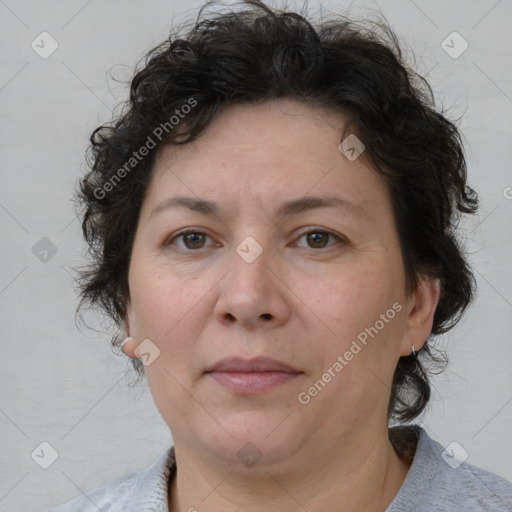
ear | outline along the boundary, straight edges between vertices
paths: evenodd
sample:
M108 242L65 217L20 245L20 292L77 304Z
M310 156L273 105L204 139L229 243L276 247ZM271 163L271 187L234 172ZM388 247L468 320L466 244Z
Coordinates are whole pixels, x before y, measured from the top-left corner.
M124 320L125 327L124 328L127 337L123 342L122 346L122 350L124 354L133 359L137 359L137 356L135 354L136 343L134 339L130 335L130 319L129 321L130 313L130 308L128 304L126 317Z
M407 319L406 330L400 348L400 356L409 356L412 352L412 345L418 352L424 345L431 333L435 311L440 298L440 283L439 279L433 279L426 277L420 277L417 289L412 293L407 302Z
M123 353L127 356L133 359L137 359L137 357L135 354L135 340L131 337L126 337L121 346L122 348Z

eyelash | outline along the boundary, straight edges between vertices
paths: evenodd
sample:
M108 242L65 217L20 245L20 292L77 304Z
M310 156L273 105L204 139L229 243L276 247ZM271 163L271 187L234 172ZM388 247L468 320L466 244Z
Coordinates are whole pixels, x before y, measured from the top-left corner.
M185 237L186 235L193 234L205 235L206 237L211 238L208 234L203 231L194 229L189 229L178 233L173 236L168 238L164 243L165 247L173 245L173 242L178 239ZM330 231L319 229L311 229L311 230L301 233L297 240L299 240L305 236L311 234L322 234L329 235L334 238L339 242L343 243L347 243L344 238ZM206 249L203 247L196 249L187 249L178 248L178 251L187 252L191 253L194 252L198 252L202 249ZM318 248L309 248L314 251L317 252L323 249L326 250L334 245Z

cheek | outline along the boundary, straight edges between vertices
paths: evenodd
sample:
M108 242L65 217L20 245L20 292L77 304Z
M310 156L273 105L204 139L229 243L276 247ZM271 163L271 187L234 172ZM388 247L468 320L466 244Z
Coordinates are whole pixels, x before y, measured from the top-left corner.
M184 277L171 273L166 265L152 266L146 263L144 267L133 266L130 284L131 301L130 314L133 326L132 336L137 340L150 339L158 346L161 356L153 363L145 368L148 380L155 379L163 380L165 385L171 388L176 384L171 375L181 382L187 382L194 379L198 370L196 366L201 363L201 346L198 342L203 336L206 323L211 319L213 306L210 295L215 292L216 279L211 276Z
M181 386L190 380L188 373L195 360L195 347L193 340L199 338L201 326L197 319L197 312L206 291L201 289L196 285L200 280L186 283L168 274L146 269L139 273L135 267L130 284L131 303L130 314L131 335L137 340L150 339L160 349L160 355L149 365L145 367L145 373L153 399L160 410L165 412L171 402L176 405L187 402L187 394Z
M308 314L317 333L314 350L318 355L321 351L322 367L327 368L336 361L337 356L352 350L352 354L347 354L352 368L375 363L389 358L389 364L394 364L394 348L400 339L400 333L403 326L403 315L399 312L404 310L401 275L381 260L346 273L341 270L336 274L320 281L313 279L297 284L297 295L306 297L304 311L310 310Z
M338 272L322 279L312 278L306 282L297 283L298 295L306 297L305 303L318 317L322 321L335 332L347 332L357 328L371 320L375 321L382 308L391 300L393 287L388 278L381 270L375 266L370 270L366 268L347 271L342 269Z
M317 360L316 369L302 391L319 395L314 399L317 407L336 411L334 423L346 421L350 411L356 411L362 417L373 414L376 407L386 407L385 397L388 393L390 380L396 366L398 345L403 324L403 300L396 282L398 277L377 262L368 269L339 275L336 279L328 279L306 303L319 319L315 338L308 348ZM322 388L326 382L325 390L318 392L317 388Z
M191 292L192 286L180 282L171 276L146 266L143 271L135 266L132 270L130 276L130 297L131 301L129 311L131 335L138 340L148 338L152 340L164 351L168 349L170 344L174 345L174 341L180 339L172 333L178 330L180 323L184 321L193 306L196 293Z
M148 258L134 258L130 267L129 282L131 305L131 313L139 328L152 330L153 334L161 336L161 330L170 327L186 314L194 295L193 291L194 283L185 281L175 277L171 271L165 266L152 261Z

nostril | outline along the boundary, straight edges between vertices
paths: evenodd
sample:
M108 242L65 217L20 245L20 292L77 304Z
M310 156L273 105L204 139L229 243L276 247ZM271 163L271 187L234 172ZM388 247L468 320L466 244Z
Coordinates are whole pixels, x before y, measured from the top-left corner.
M261 316L266 319L271 319L272 317L272 315L270 314L262 314Z

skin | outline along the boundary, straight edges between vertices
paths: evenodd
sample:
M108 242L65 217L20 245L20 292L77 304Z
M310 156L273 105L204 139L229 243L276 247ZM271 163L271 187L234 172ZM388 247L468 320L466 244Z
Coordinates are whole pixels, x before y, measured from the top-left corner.
M404 268L388 188L364 154L350 162L338 149L345 119L342 113L316 108L288 98L252 105L232 106L220 113L201 137L190 145L161 148L140 214L129 272L130 297L127 324L133 340L125 346L125 354L136 358L138 343L147 338L159 348L161 354L144 370L156 405L172 432L177 460L177 475L170 487L169 511L197 511L325 510L384 511L401 487L410 463L399 458L387 438L387 407L392 379L399 357L420 349L431 332L434 312L439 298L439 284L423 278L414 294L406 295ZM265 393L249 396L232 393L203 372L210 365L230 355L250 358L262 355L283 361L303 372L293 379ZM374 325L396 302L403 307L305 406L298 400L350 347L364 329ZM335 195L359 206L365 213L361 216L333 207L322 207L283 217L276 216L278 204L307 195ZM221 210L213 217L179 206L151 215L156 206L172 196L188 196L217 202ZM264 250L254 262L248 264L235 250L250 235ZM250 441L262 456L254 466L248 468L236 455ZM186 227L206 233L207 237L191 239L171 238ZM310 230L334 233L312 240L303 234Z

